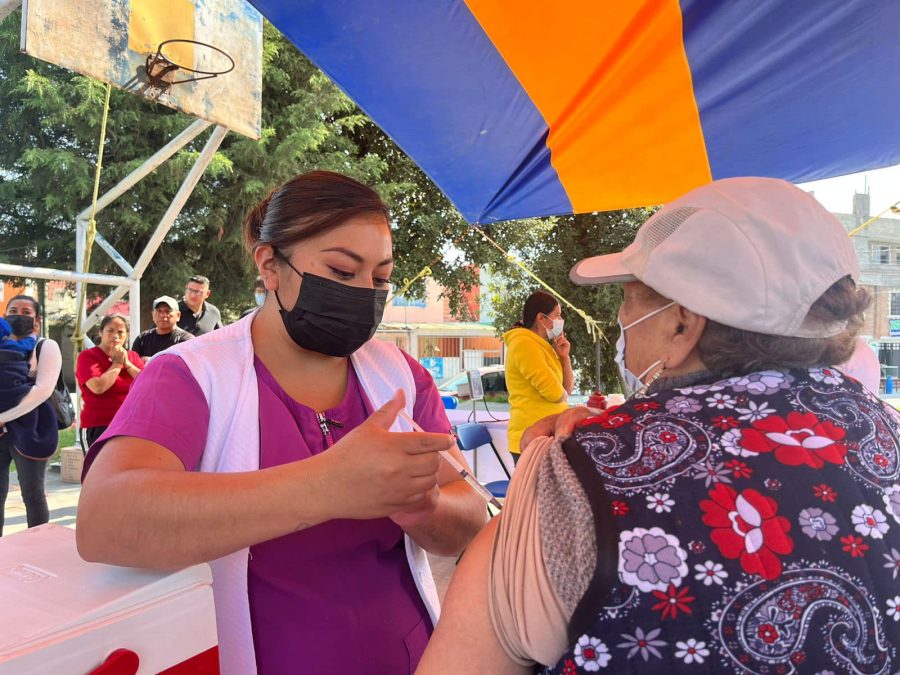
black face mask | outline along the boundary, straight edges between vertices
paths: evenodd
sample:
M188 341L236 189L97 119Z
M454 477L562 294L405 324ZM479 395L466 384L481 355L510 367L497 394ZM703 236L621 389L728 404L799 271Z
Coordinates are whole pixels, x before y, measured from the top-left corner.
M347 357L371 339L382 319L388 291L355 287L333 281L308 273L301 273L282 255L278 253L293 270L304 279L294 309L287 311L282 304L276 290L275 296L280 308L280 314L288 335L302 348L335 357Z
M8 315L5 318L11 329L13 335L19 338L28 336L32 334L34 330L34 317L26 315Z

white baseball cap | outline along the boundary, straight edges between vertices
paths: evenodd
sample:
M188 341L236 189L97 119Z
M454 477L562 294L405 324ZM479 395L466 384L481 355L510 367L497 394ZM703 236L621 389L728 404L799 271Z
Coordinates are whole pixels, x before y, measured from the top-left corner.
M177 310L179 307L178 301L170 296L165 295L157 298L153 301L152 308L156 309L158 305L162 304L166 304L172 310Z
M702 316L728 326L771 335L802 337L827 337L843 331L846 322L823 322L807 317L810 307L832 284L849 275L856 282L859 273L855 249L843 226L809 194L787 182L778 179L750 177L723 179L701 186L661 208L638 229L634 242L619 253L586 258L573 267L569 276L576 284L597 284L641 281L658 293Z

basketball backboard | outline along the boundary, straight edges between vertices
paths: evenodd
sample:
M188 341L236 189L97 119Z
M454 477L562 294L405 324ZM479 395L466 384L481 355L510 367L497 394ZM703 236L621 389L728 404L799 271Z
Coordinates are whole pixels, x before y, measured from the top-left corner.
M21 48L27 54L108 83L253 138L260 137L262 72L262 17L246 0L24 0ZM210 78L209 73L224 73Z

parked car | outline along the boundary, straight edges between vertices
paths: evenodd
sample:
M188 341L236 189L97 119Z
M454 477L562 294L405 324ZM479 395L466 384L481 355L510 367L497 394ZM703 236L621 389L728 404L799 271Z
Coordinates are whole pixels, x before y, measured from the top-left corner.
M485 395L488 400L499 397L508 400L508 392L506 384L504 366L487 366L476 369L481 373L482 384ZM442 381L437 385L441 396L455 396L461 400L466 400L470 397L467 372L463 371ZM586 405L589 395L578 392L574 392L568 396L569 406Z
M505 378L505 370L502 365L477 368L481 375L482 385L486 397L490 398L498 396L508 397ZM444 380L437 385L441 396L455 396L462 400L470 398L467 372L463 371Z

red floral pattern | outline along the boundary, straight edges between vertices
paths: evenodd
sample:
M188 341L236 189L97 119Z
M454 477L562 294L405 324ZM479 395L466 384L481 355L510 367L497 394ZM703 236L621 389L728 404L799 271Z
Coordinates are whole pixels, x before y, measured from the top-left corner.
M787 519L777 515L779 505L774 499L761 495L757 490L747 489L739 493L735 489L719 482L709 493L710 499L700 501L700 507L704 513L703 522L712 528L711 538L723 556L729 559L740 559L742 568L749 574L756 574L766 579L775 579L781 574L782 562L778 556L790 553L794 547L793 539L788 535L791 525Z
M777 628L773 625L769 623L765 623L760 625L758 629L758 637L762 639L767 644L772 644L778 640L779 636Z
M633 400L578 429L576 439L598 469L609 496L606 519L612 510L619 531L668 523L681 539L684 562L693 572L666 579L652 588L635 591L620 574L616 597L629 598L624 605L603 608L588 635L604 641L621 670L659 656L639 651L651 642L629 635L620 643L624 620L632 629L651 630L661 652L692 643L718 646L708 654L680 647L682 654L706 658L711 672L841 672L843 668L814 631L804 636L796 632L812 603L824 596L848 610L868 612L865 637L860 632L859 664L869 668L884 644L900 645L900 620L878 592L900 579L899 517L879 486L897 480L890 470L900 462L896 440L900 415L840 381L824 381L802 370L770 371L655 393L648 398ZM889 529L877 539L855 530L850 513L864 504L867 513L884 508ZM573 660L571 650L547 674L595 673ZM835 594L815 573L822 565L848 583L846 591ZM640 554L647 569L660 565L660 548L646 545ZM890 667L879 661L881 672L897 671L900 648L890 647ZM673 661L665 668L674 674L703 661ZM675 399L696 401L701 409L668 406ZM881 598L881 611L863 606L862 597ZM707 473L698 473L698 467L712 467L718 480L704 485ZM653 508L663 495L673 503L670 510ZM758 607L745 604L764 595L769 599ZM730 405L701 404L728 399ZM722 576L706 585L712 571Z
M626 424L630 423L633 419L631 415L625 412L614 412L604 416L599 419L599 424L605 428L612 429L617 428Z
M836 491L831 487L823 483L813 487L813 491L815 496L825 502L834 503L838 495Z
M735 459L725 462L725 467L730 470L735 478L748 478L752 476L753 470L745 462Z
M711 420L712 425L724 431L740 426L739 422L732 416L717 416Z
M863 557L870 546L864 542L862 536L848 535L839 539L843 545L843 551L850 553L852 557Z
M752 452L761 453L773 453L778 461L786 465L795 466L805 465L817 469L822 468L826 462L834 464L843 464L847 449L842 442L846 432L829 421L819 420L813 413L802 413L794 411L783 417L772 415L752 423L752 429L743 429L740 443L741 447Z
M653 591L653 595L661 601L652 607L653 611L661 611L661 617L663 620L668 619L676 619L680 611L688 614L692 614L692 610L689 605L695 600L695 596L689 596L689 587L684 587L679 590L672 584L670 584L665 592L659 591Z

